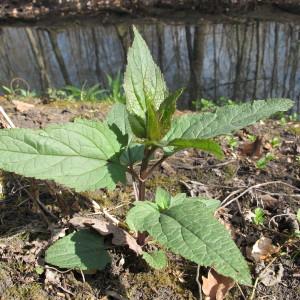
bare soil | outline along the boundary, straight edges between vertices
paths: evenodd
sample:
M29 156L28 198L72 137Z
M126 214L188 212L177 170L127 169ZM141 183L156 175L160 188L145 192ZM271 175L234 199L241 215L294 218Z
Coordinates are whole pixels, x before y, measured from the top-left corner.
M300 238L295 237L294 232L300 228L295 216L300 206L300 122L288 122L283 124L276 120L267 120L238 132L235 136L239 146L229 147L227 138L219 138L227 158L220 162L211 156L195 150L181 152L168 160L154 175L147 184L147 196L151 199L157 185L161 185L172 193L185 192L193 196L207 196L221 200L239 198L218 212L217 217L230 231L249 264L253 277L253 284L263 270L269 269L276 275L283 267L283 272L275 285L267 286L258 279L256 287L235 286L229 293L226 299L250 299L253 293L253 299L300 299ZM159 299L199 299L199 291L195 277L198 266L168 252L169 265L164 271L155 271L126 247L111 247L112 264L103 271L88 275L84 275L70 270L60 270L44 264L44 251L52 243L54 235L67 233L74 230L67 222L74 215L90 215L95 213L94 200L100 207L104 207L119 220L123 220L135 197L129 180L128 186L119 185L113 193L105 190L78 194L59 186L6 173L2 173L0 180L3 191L0 206L0 299L6 300L25 299ZM51 123L59 123L71 121L78 116L102 120L111 106L106 103L95 104L87 103L58 102L43 104L32 101L34 108L25 112L18 111L11 101L1 97L0 103L17 127L38 128ZM262 237L270 238L278 251L262 258L259 262L255 262L249 253L257 240ZM245 155L244 143L249 143L249 134L263 138L261 143L257 145L259 157ZM250 214L258 207L262 208L266 214L262 225L254 225ZM275 158L262 169L257 168L256 163L259 158L263 157L270 152ZM36 206L30 195L37 189L46 211ZM280 141L278 146L272 144L273 137L278 137ZM201 275L206 276L208 268L200 268Z

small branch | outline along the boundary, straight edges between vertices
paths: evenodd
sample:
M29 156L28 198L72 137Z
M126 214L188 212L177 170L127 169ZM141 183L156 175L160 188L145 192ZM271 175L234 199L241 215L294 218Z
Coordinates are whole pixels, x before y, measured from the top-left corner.
M153 165L149 168L145 175L145 179L149 177L155 169L156 168L164 162L169 156L164 155L161 159L160 159Z
M200 265L198 265L197 268L196 278L195 279L198 286L199 294L199 300L202 300L202 286L199 280L200 272Z
M280 217L288 216L292 216L296 217L294 214L290 213L286 213L282 214L279 214L274 216L270 219L268 225L270 229L271 222L274 221L274 223L278 225L275 221L275 218Z
M258 184L251 186L245 190L240 194L234 198L227 202L228 199L233 195L239 192L241 190L234 192L227 197L222 201L222 203L221 207L226 207L232 203L232 202L236 201L244 195L254 189L268 185L273 184L280 184L285 185L289 187L294 189L299 190L298 188L284 182L280 181L269 181L271 182L267 182Z
M127 172L134 178L132 179L139 181L137 180L141 180L140 179L138 175L135 170L134 170L132 165L131 165L127 167Z
M8 128L15 128L15 126L11 119L10 118L6 113L2 107L1 105L0 108L0 112L3 116L5 120L6 121L8 126L10 127Z

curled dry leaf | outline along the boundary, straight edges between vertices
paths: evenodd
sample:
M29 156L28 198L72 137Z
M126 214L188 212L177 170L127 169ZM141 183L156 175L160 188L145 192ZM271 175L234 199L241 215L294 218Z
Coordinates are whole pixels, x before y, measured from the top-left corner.
M228 277L218 274L215 270L211 269L208 274L207 278L203 276L202 277L202 290L205 295L206 295L208 300L223 300L228 292L234 285L234 280Z
M258 239L254 245L253 245L251 253L251 257L257 262L259 262L267 259L273 254L278 252L279 251L279 247L274 246L271 239L265 237L261 237L259 240Z
M239 149L241 154L242 155L244 156L257 157L257 158L261 157L262 153L263 138L259 136L258 135L256 139L254 142L250 143L245 143L241 145Z
M127 232L121 228L117 226L110 221L102 217L100 218L75 217L70 220L70 224L77 228L81 228L88 227L92 228L101 234L105 236L111 234L113 235L112 242L114 245L121 246L128 245L129 248L139 255L143 252L141 247L137 243L135 239Z

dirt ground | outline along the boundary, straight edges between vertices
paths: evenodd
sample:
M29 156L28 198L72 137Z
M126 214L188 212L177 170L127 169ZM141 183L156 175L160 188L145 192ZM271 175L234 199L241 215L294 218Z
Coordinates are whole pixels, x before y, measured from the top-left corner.
M183 151L166 161L147 183L147 197L151 198L156 187L160 185L173 194L184 192L192 196L202 195L218 199L224 204L231 203L218 211L216 216L230 232L249 264L253 278L254 287L234 286L229 292L226 299L300 299L300 237L295 235L299 228L296 215L300 205L300 122L290 121L285 119L264 121L240 131L231 138L223 137L219 139L227 158L220 162L211 156L195 150ZM61 270L44 264L44 252L54 240L73 230L68 221L73 215L90 216L97 216L98 207L105 208L119 220L123 220L134 199L134 193L129 181L127 186L119 185L114 192L103 190L78 194L48 182L36 181L11 174L2 173L0 180L0 291L0 300L35 299L132 299L136 300L165 299L199 299L199 289L196 279L197 265L168 252L169 264L167 268L161 271L152 270L145 262L126 247L111 247L109 252L113 262L103 271L92 274L83 274L70 270ZM54 102L46 105L31 100L32 108L16 105L4 98L0 98L0 103L17 127L38 128L51 123L59 123L71 121L77 116L95 119L103 119L110 107L109 103ZM273 251L269 250L255 259L253 255L253 245L262 237L271 239ZM262 224L255 224L253 212L258 207L262 208L265 214ZM258 160L265 157L270 152L273 159L259 168ZM31 197L33 190L38 190L41 206L37 206ZM209 270L205 268L200 268L200 275L206 276ZM260 137L253 143L254 137Z

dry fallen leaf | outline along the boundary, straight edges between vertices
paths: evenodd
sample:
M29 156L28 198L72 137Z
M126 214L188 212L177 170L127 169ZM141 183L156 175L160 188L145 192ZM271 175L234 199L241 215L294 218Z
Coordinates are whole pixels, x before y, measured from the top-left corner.
M81 228L88 227L92 228L101 234L105 236L111 234L113 235L112 242L115 245L119 246L128 245L128 247L139 255L142 254L142 248L138 245L136 240L127 232L121 228L117 226L110 221L102 217L97 219L93 218L81 217L75 217L70 220L70 225L71 223L74 227Z
M260 198L262 202L264 207L268 209L272 209L276 208L279 202L279 200L268 194L266 194L261 196L260 197Z
M279 251L279 247L274 246L271 239L265 237L261 237L259 240L258 239L254 245L253 245L251 253L251 257L257 262L259 262L265 260L271 256L273 254L278 252Z
M276 284L280 283L284 273L284 269L281 263L277 265L273 265L269 268L265 269L260 275L259 277L262 283L266 286L273 286Z
M25 112L26 112L34 108L35 106L32 104L27 103L20 101L16 100L12 100L12 103L15 105L16 109L17 110L22 113Z
M263 138L259 136L258 135L256 139L254 142L250 143L245 143L240 146L239 149L241 153L241 155L253 157L257 157L257 158L261 157L262 153Z
M208 300L223 300L230 289L234 286L234 282L231 278L218 274L215 270L211 269L208 274L207 278L203 276L202 277L202 290L205 295L206 295Z

